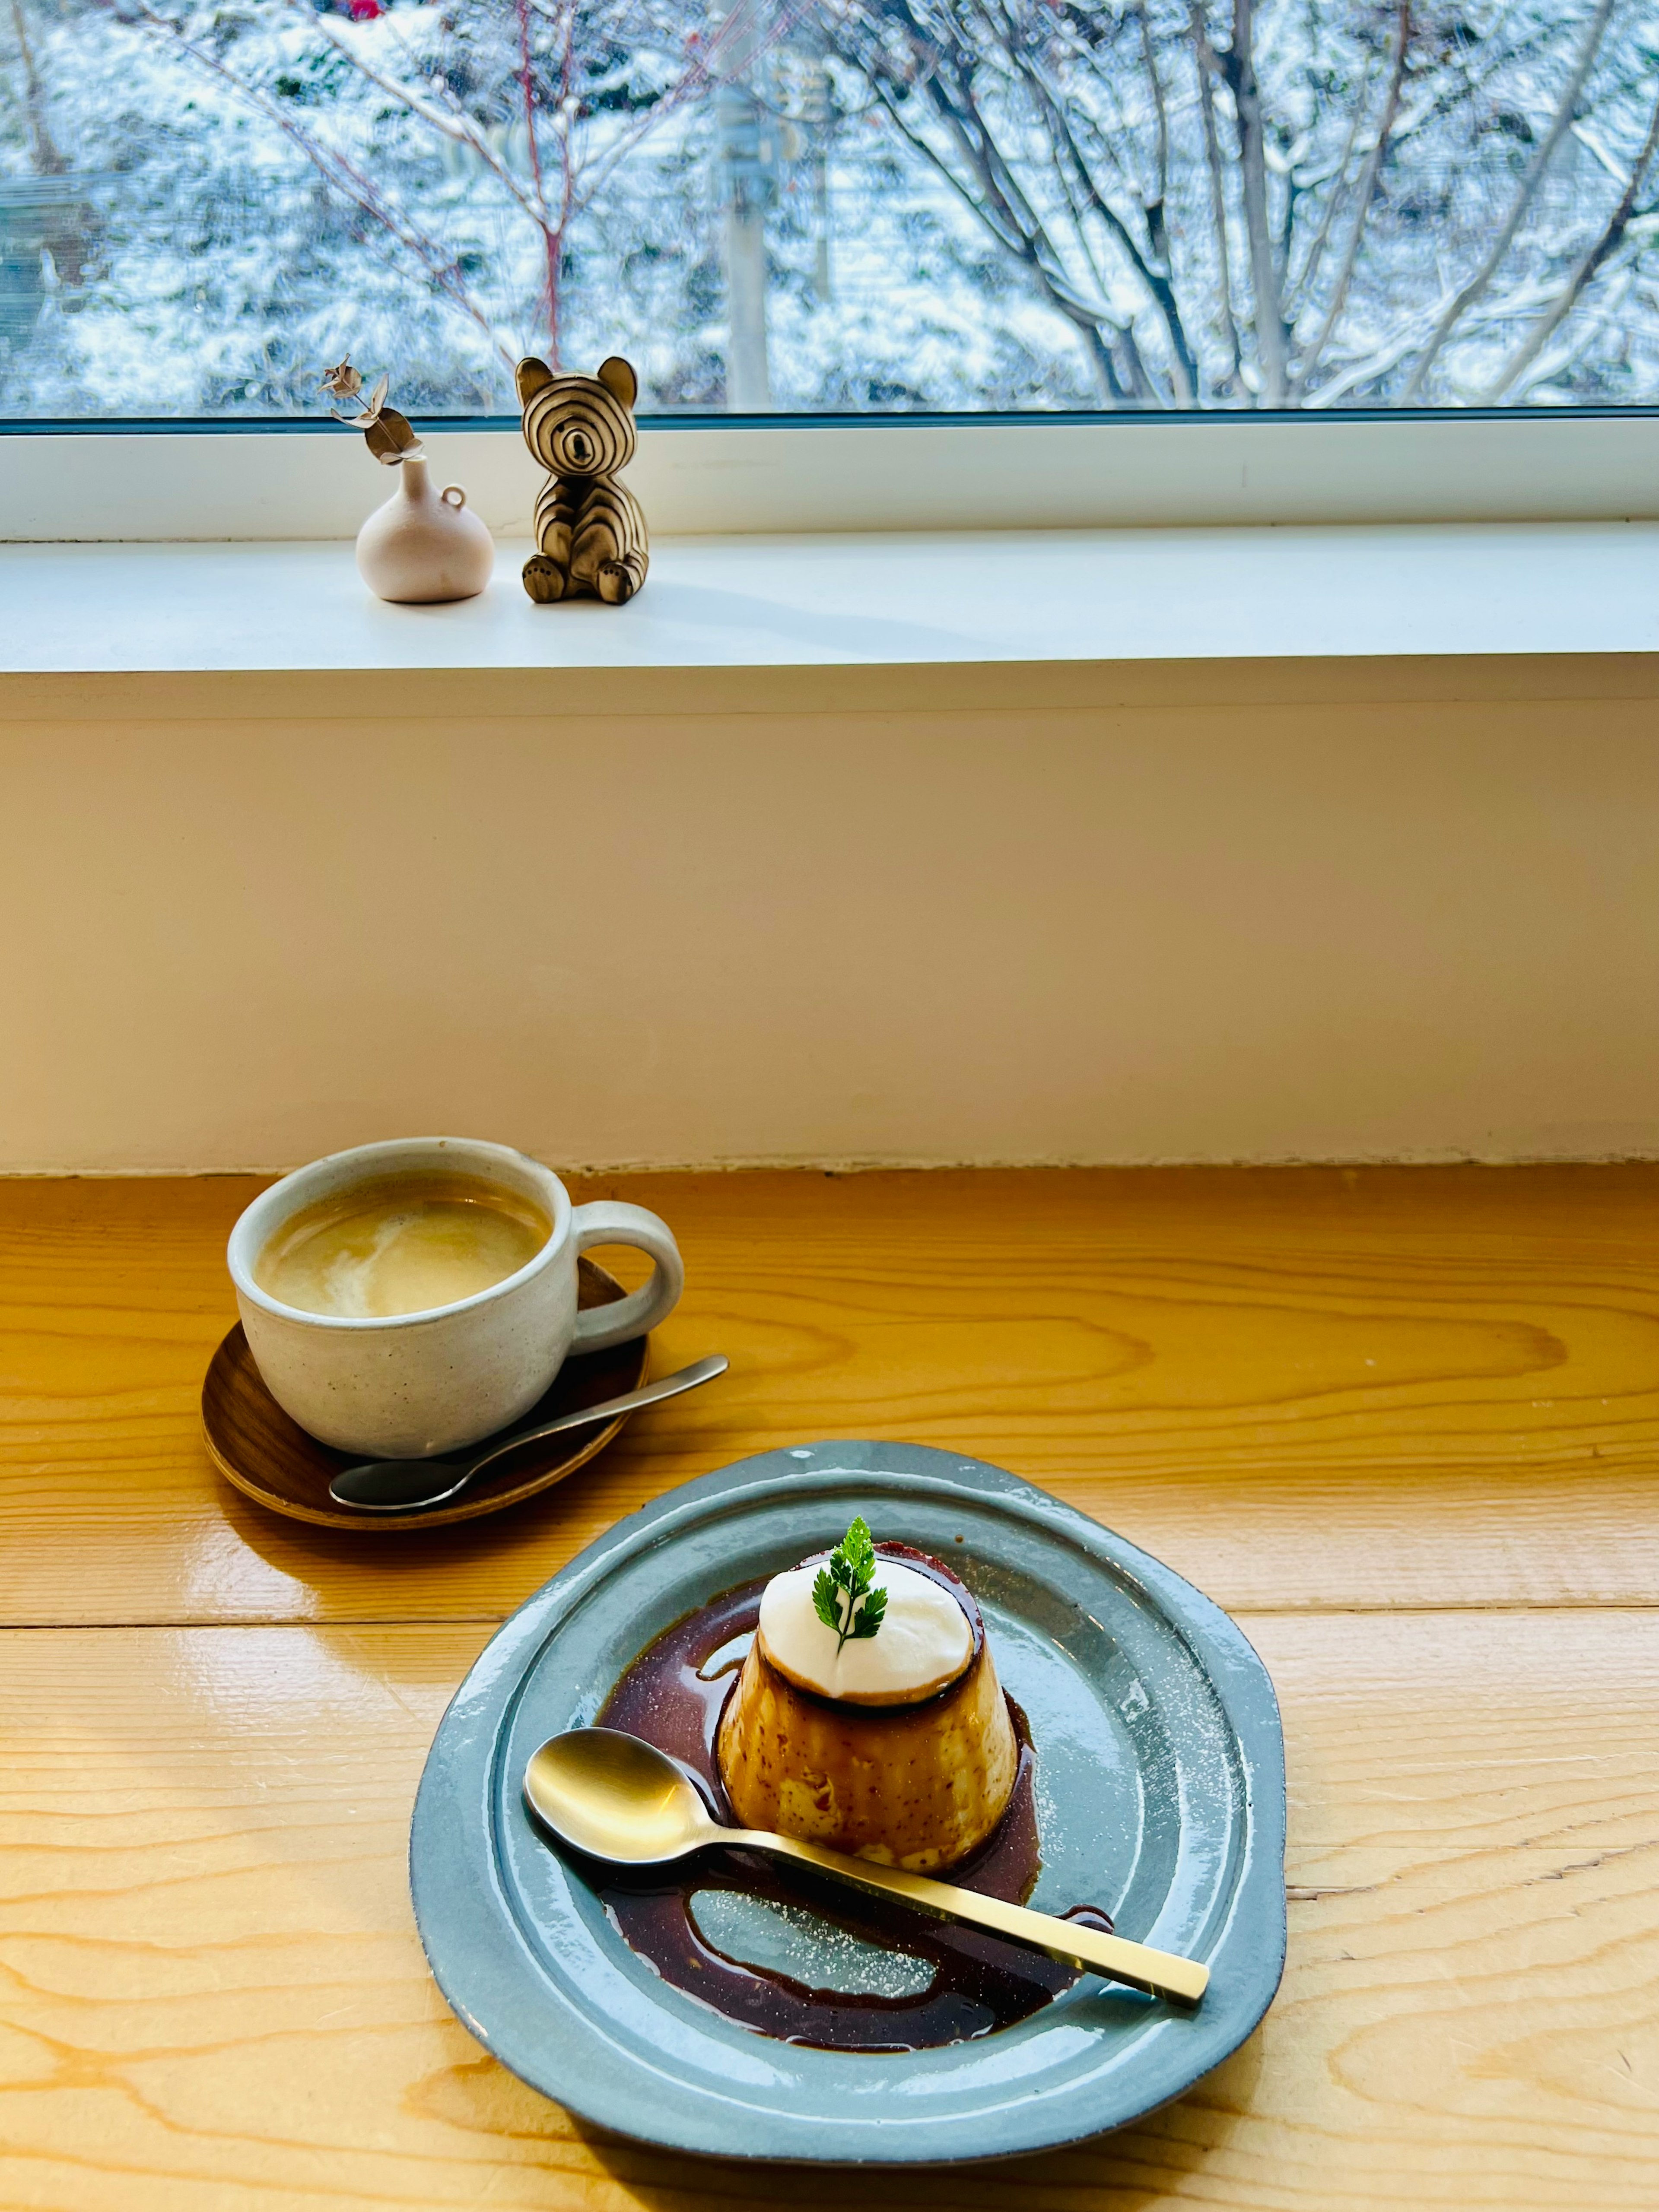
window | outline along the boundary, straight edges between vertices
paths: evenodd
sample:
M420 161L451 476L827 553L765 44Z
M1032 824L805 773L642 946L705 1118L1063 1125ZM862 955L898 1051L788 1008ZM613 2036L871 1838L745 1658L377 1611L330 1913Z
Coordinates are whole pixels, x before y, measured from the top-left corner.
M1659 33L1650 0L741 0L725 17L679 0L0 0L0 419L16 424L145 418L320 417L319 371L346 351L409 412L477 418L512 410L511 364L529 350L581 368L622 350L641 370L642 411L657 416L1650 406L1659 399Z

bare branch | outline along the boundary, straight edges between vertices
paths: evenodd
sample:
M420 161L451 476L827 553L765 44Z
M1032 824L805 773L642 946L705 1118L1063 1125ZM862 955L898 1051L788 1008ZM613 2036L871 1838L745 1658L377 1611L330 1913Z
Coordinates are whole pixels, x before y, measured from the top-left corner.
M1371 72L1371 58L1368 58L1366 73L1355 103L1348 133L1337 163L1323 180L1328 185L1318 228L1306 254L1300 272L1292 277L1286 261L1286 313L1294 316L1296 301L1310 294L1331 237L1337 214L1346 201L1349 169L1364 122ZM1310 189L1316 189L1319 179L1315 178Z
M556 370L560 365L560 297L563 250L562 225L549 219L545 212L547 205L537 131L536 87L531 57L529 0L514 0L519 31L519 76L528 144L528 152L536 204L544 211L541 220L545 270L544 301L550 363ZM567 150L564 168L562 214L568 214L570 175ZM568 35L567 31L565 62L567 79L568 71ZM568 128L561 135L568 150Z
M11 10L23 75L25 117L29 143L31 165L37 176L54 176L64 173L70 166L52 138L46 116L45 91L37 68L20 0L11 0Z
M1153 266L1117 212L1097 185L1071 126L1069 116L1046 79L1034 69L1028 72L1030 82L1048 121L1056 147L1069 157L1069 164L1090 207L1117 241L1159 310L1176 358L1175 380L1177 398L1189 404L1198 396L1200 384L1197 363L1188 342L1167 265L1162 270Z
M1420 395L1431 369L1459 320L1486 289L1513 244L1563 137L1576 118L1579 99L1600 47L1615 0L1598 0L1579 56L1562 92L1550 127L1539 144L1506 220L1475 271L1449 300L1418 360L1401 397L1400 404L1412 404Z
M264 93L144 0L121 0L122 17L143 21L157 35L172 42L276 125L314 167L328 185L374 221L417 262L434 288L478 325L504 363L514 358L464 282L453 257L398 210L345 155L314 137ZM113 0L96 0L96 3L114 14Z
M1152 94L1156 122L1154 160L1157 204L1160 208L1167 203L1169 185L1169 119L1164 87L1158 66L1146 0L1137 0L1135 13L1139 20L1143 64Z
M1411 0L1400 0L1390 79L1376 137L1359 179L1353 227L1319 332L1302 360L1294 380L1296 390L1304 392L1320 363L1346 307L1349 293L1401 100L1412 29Z
M1189 28L1196 60L1201 116L1209 176L1211 211L1218 260L1221 328L1230 356L1231 380L1237 380L1241 362L1240 338L1233 301L1224 167L1215 114L1214 84L1221 71L1209 38L1201 0L1190 0Z
M1229 52L1217 58L1231 94L1239 131L1241 187L1255 305L1253 319L1260 386L1257 404L1272 409L1284 405L1288 395L1288 334L1284 316L1279 273L1275 262L1268 198L1266 128L1253 49L1255 0L1234 0L1232 44Z
M1552 336L1573 309L1587 286L1622 242L1647 172L1659 147L1659 106L1657 102L1645 137L1620 199L1598 238L1581 258L1555 302L1483 394L1484 404L1494 404L1516 384L1535 361Z
M356 43L325 17L316 17L306 0L288 0L293 10L308 19L335 51L340 53L365 81L398 102L423 125L469 150L539 226L546 221L545 208L528 194L473 121L457 107L447 112L423 98L407 83L375 69Z
M1027 271L1083 337L1104 394L1113 404L1121 404L1133 397L1133 382L1124 381L1102 331L1104 325L1121 343L1129 334L1109 320L1103 306L1085 302L1060 277L1057 263L1045 258L1035 239L1023 232L1012 211L994 187L988 199L981 199L922 134L915 130L902 112L891 86L877 80L876 93L896 129Z

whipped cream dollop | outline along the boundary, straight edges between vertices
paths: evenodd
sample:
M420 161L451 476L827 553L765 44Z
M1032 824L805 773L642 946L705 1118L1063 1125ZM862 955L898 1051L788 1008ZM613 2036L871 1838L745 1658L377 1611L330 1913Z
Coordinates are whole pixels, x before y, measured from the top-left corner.
M847 1641L837 1652L837 1633L817 1615L812 1593L820 1563L807 1564L773 1577L763 1595L757 1629L763 1654L794 1685L833 1698L867 1704L905 1703L935 1694L962 1673L972 1656L974 1638L968 1618L949 1590L928 1576L878 1553L872 1586L887 1590L886 1613L875 1636Z

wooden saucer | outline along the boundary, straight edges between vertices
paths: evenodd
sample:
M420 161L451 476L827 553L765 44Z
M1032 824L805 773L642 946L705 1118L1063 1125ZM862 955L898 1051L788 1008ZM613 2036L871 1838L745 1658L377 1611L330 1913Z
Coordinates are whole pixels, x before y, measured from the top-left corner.
M329 1495L329 1484L339 1472L364 1456L335 1450L308 1435L276 1403L258 1372L240 1322L218 1346L204 1379L202 1398L203 1428L209 1455L230 1484L271 1510L309 1522L368 1533L437 1527L501 1510L556 1484L594 1457L618 1434L629 1416L528 1444L482 1475L452 1504L401 1515L367 1514L341 1506ZM632 1390L646 1379L649 1340L641 1337L604 1350L568 1358L543 1399L513 1427L527 1430L562 1414ZM620 1283L584 1256L579 1260L579 1307L600 1306L626 1295Z

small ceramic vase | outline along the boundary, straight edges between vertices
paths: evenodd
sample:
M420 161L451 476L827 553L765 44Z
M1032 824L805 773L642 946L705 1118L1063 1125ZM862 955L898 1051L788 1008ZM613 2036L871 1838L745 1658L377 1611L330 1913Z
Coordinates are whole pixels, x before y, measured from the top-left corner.
M399 482L391 498L368 518L356 540L359 571L370 590L385 600L404 603L438 603L467 599L481 592L491 578L495 544L487 526L466 508L465 490L452 484L438 494L432 489L425 456L411 453L397 465Z

